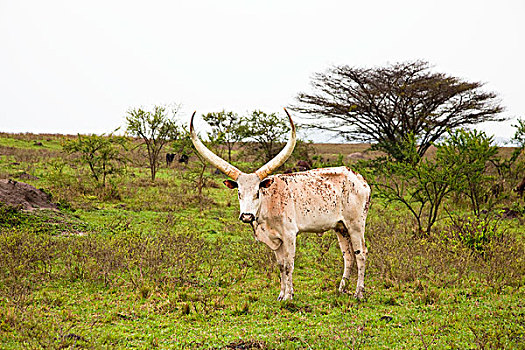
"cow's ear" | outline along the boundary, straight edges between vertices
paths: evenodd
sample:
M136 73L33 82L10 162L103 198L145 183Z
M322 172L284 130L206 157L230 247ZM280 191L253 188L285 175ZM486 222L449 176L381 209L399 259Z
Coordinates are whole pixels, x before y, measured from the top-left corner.
M225 180L224 183L228 188L233 189L238 187L238 186L237 182L236 182L232 180Z
M273 181L273 178L267 178L260 182L259 187L262 188L268 188L272 185Z

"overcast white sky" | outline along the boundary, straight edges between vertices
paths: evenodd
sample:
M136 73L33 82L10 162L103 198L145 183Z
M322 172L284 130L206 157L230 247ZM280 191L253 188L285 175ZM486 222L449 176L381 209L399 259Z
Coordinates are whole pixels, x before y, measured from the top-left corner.
M282 107L293 103L297 92L308 91L311 73L324 70L334 63L368 67L418 59L428 60L439 71L474 81L487 82L486 89L499 93L508 117L525 117L525 19L525 1L521 0L451 0L429 1L416 0L318 1L236 0L146 1L0 0L0 132L105 133L123 125L126 111L132 107L174 103L182 104L181 115L187 119L194 109L200 114L225 109L242 113L256 109L281 113ZM499 137L511 137L514 131L510 122L485 125L481 128Z

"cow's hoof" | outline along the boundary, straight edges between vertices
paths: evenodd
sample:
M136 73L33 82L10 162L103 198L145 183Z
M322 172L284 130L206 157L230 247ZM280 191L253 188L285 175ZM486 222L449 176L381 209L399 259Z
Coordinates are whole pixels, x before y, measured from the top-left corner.
M361 300L365 299L364 298L364 287L358 287L356 290L356 291L355 295L354 295L356 299Z
M342 294L346 293L346 283L345 279L342 279L340 283L338 291Z
M286 294L283 296L280 295L277 300L279 301L283 301L292 300L293 298L293 294Z

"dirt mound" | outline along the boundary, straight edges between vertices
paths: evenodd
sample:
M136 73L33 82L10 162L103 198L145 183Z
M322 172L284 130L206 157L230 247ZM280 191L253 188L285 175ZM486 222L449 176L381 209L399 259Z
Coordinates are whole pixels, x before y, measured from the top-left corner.
M355 152L350 154L346 157L348 158L351 159L364 159L366 158L364 154L365 153L359 152Z
M34 187L28 184L11 180L0 179L0 202L1 202L10 206L20 206L26 210L30 210L40 208L51 209L55 209L57 208L55 204L51 202L50 195L41 190Z
M521 217L522 215L519 211L513 210L509 208L503 208L501 214L502 217L506 219L512 219Z

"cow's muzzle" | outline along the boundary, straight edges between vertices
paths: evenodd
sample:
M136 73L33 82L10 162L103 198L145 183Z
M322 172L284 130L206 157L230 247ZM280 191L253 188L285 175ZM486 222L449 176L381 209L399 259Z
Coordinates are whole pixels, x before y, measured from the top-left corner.
M242 222L247 223L251 223L255 220L255 216L253 214L249 213L242 213L239 218Z

